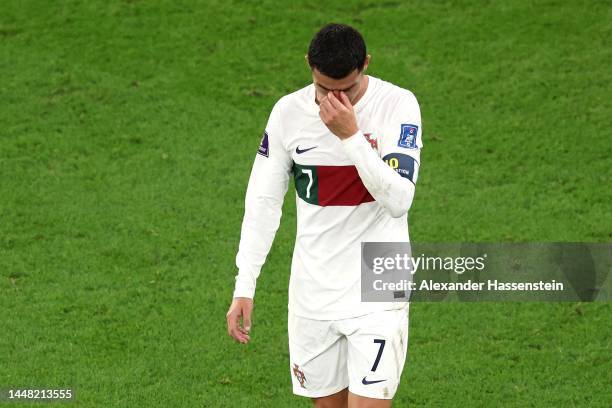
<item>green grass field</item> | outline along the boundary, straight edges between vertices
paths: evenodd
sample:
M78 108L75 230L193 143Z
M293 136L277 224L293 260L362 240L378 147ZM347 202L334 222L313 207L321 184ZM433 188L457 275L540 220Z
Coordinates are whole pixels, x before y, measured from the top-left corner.
M612 112L609 105L612 94L612 7L609 1L416 2L337 1L333 2L159 1L3 1L0 7L0 311L0 387L73 387L77 392L74 407L309 407L308 400L291 395L286 326L288 273L295 232L295 193L287 194L282 225L258 284L252 341L247 347L233 343L225 332L225 314L231 298L246 181L269 112L276 99L309 83L310 77L304 58L311 36L326 22L337 21L355 25L364 35L372 58L369 73L414 91L421 104L425 145L417 194L410 214L411 238L425 242L564 241L607 242L612 241ZM612 405L612 309L609 303L452 304L416 303L412 306L409 356L394 406L439 407L608 407Z

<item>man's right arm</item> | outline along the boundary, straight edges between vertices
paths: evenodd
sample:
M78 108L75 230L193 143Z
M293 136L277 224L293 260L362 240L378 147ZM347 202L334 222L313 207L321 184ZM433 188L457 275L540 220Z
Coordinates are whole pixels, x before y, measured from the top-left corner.
M253 165L247 189L239 249L236 258L236 263L238 270L232 304L227 315L228 333L238 341L245 343L249 340L248 333L250 326L250 316L253 305L252 300L254 296L257 278L265 261L280 223L283 199L287 190L291 169L291 157L285 149L281 140L283 133L281 125L280 100L272 110ZM243 321L241 327L239 322L241 317Z

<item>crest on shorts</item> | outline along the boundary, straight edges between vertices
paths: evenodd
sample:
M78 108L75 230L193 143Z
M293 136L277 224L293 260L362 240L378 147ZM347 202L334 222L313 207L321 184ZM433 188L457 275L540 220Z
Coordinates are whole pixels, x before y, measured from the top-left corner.
M303 371L301 370L300 369L298 365L294 363L293 368L293 373L297 380L300 384L302 388L306 388L304 384L306 382L306 378Z

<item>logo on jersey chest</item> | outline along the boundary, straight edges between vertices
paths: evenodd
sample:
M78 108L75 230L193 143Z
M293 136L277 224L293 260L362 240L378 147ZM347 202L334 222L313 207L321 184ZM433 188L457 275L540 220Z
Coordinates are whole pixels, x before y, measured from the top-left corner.
M363 133L363 134L365 138L370 144L373 149L378 149L377 139L374 136L373 137L371 132L367 133Z
M298 154L302 154L314 149L318 147L318 146L309 147L309 148L300 149L300 146L298 145L295 150L296 153Z

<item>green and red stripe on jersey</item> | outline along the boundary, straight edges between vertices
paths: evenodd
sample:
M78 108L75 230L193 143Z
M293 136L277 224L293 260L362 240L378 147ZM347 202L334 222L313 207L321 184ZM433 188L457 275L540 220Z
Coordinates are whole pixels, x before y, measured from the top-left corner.
M311 204L322 206L355 206L363 203L375 201L367 190L360 178L355 166L300 165L294 162L293 169L296 190L299 197L303 200Z

